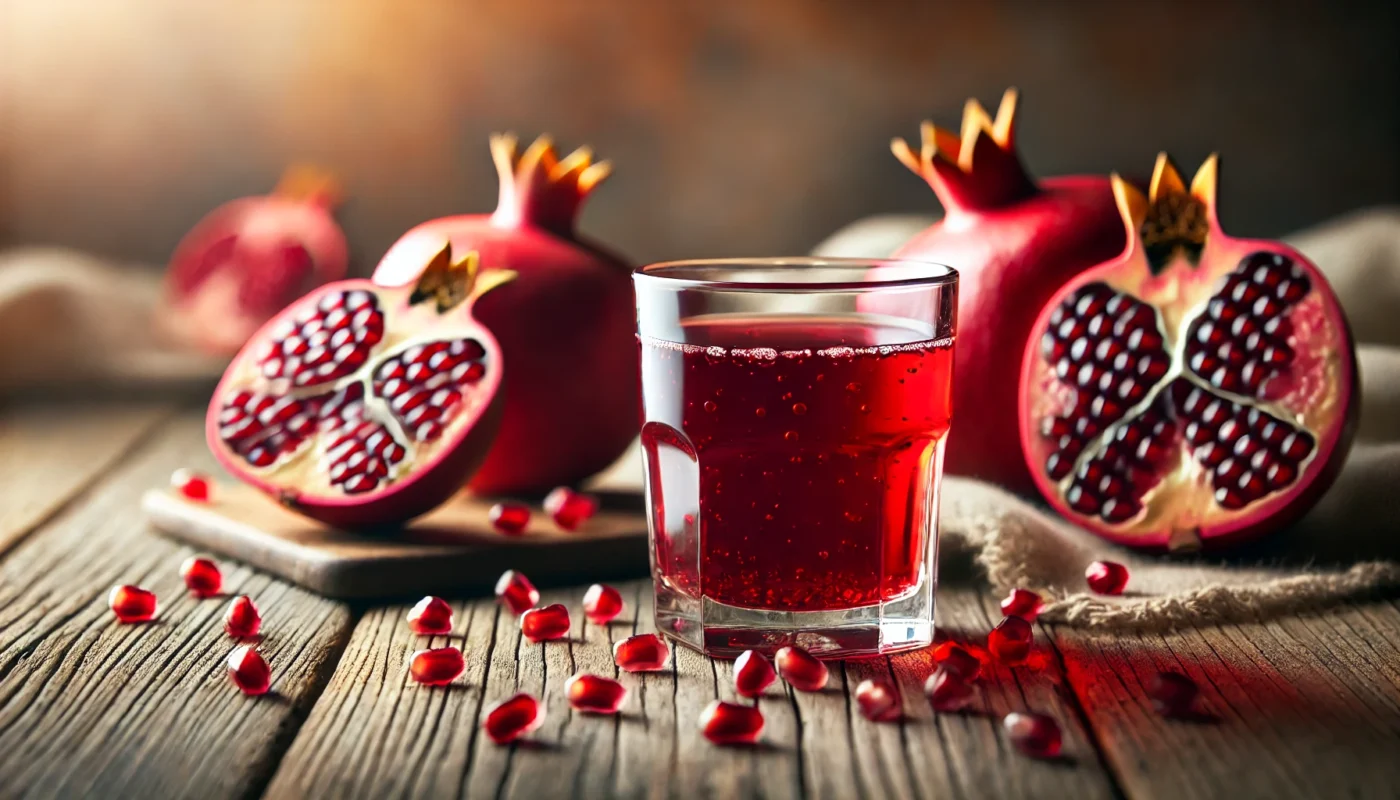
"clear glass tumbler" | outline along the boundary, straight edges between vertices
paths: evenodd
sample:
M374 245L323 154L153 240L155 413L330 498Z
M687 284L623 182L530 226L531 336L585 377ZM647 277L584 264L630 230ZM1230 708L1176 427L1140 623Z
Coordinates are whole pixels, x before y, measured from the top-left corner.
M872 655L922 647L932 642L937 543L938 484L951 413L951 381L958 275L945 265L890 260L762 259L677 262L646 266L635 273L645 422L642 432L657 626L664 634L713 656L732 657L750 648L769 653L791 643L824 657Z

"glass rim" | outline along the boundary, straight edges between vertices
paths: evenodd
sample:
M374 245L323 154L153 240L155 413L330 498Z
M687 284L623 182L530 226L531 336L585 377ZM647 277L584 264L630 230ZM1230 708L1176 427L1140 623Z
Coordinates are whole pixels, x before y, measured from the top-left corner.
M636 268L633 273L634 280L651 282L668 287L743 292L855 292L914 287L924 288L958 284L959 275L955 269L945 264L917 259L799 256L781 257L695 259L660 262ZM870 278L860 277L850 280L772 280L772 272L790 271L796 273L820 269L845 270L854 273L882 266L907 268L910 274L903 277ZM767 273L764 280L737 280L732 276L742 273L747 267ZM703 278L695 274L725 267L734 271L724 279Z

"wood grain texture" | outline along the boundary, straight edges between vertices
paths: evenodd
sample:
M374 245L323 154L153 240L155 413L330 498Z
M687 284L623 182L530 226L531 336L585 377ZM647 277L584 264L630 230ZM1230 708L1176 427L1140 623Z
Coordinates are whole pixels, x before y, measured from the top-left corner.
M138 498L149 486L164 484L173 468L185 465L209 467L201 436L202 414L183 414L74 505L48 522L0 564L0 795L233 798L258 794L328 675L348 634L350 615L346 608L234 564L225 564L225 592L250 595L264 613L262 651L273 669L273 693L261 698L245 698L229 683L223 661L234 645L221 628L227 597L197 601L185 592L177 567L191 551L148 532L142 521ZM117 583L135 583L155 591L162 602L157 622L141 625L118 625L107 607L107 591Z

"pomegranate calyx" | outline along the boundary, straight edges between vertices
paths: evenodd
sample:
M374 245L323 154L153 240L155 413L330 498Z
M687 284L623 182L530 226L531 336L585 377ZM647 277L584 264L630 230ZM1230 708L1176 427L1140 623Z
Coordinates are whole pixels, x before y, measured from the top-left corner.
M340 205L343 198L343 192L339 179L330 171L311 164L298 163L287 166L272 193L277 196L306 203L328 209L333 209Z
M561 159L556 152L552 140L546 135L539 136L523 153L518 153L518 138L513 134L494 134L490 141L491 152L500 178L498 207L491 217L493 224L503 227L535 226L565 238L573 238L575 221L583 203L594 188L611 173L611 164L606 161L594 161L590 148L581 147Z
M905 166L928 182L949 215L1006 206L1036 194L1038 190L1021 163L1015 148L1015 118L1018 95L1016 88L1007 88L994 119L974 97L965 104L960 135L926 121L921 126L921 147L917 154L904 139L896 138L891 141L891 151Z
M1199 168L1188 190L1177 168L1166 152L1160 152L1157 158L1148 191L1146 195L1116 173L1111 178L1114 195L1127 230L1130 246L1135 240L1140 241L1152 275L1159 275L1179 254L1193 265L1198 263L1209 232L1216 219L1215 209L1218 155L1213 153Z
M497 287L514 279L517 273L510 270L481 270L479 252L470 251L460 259L453 259L450 242L444 242L443 246L432 258L423 271L409 298L410 306L434 301L438 314L444 314L468 301L472 301Z

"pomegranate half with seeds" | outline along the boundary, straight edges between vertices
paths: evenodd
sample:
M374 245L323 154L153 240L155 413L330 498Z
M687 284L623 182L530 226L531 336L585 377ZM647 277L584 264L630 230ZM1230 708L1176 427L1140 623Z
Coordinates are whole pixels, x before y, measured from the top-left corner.
M1216 206L1217 157L1206 160L1188 187L1165 153L1159 157L1147 196L1115 175L1114 192L1129 235L1125 254L1069 282L1041 312L1023 360L1020 403L1022 447L1041 493L1066 517L1105 538L1130 546L1175 550L1217 546L1274 531L1305 512L1333 480L1349 448L1357 409L1357 372L1351 335L1337 299L1319 271L1298 252L1276 241L1230 239L1220 229Z
M478 297L514 275L506 270L480 270L476 252L454 261L450 245L443 244L414 285L388 289L365 280L341 281L318 289L292 305L258 331L230 365L211 402L206 427L210 447L228 471L300 513L339 527L365 528L402 522L440 505L465 483L488 449L499 417L503 363L494 337L471 317L470 307Z

